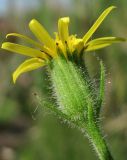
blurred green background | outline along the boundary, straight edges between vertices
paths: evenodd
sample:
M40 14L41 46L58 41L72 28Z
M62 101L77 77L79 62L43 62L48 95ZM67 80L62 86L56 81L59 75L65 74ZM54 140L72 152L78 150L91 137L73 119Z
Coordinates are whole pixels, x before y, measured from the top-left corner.
M48 97L48 87L47 76L45 73L45 68L41 69L25 74L20 77L15 86L12 82L11 74L24 59L25 57L0 50L0 59L0 138L0 160L84 160L93 160L97 159L94 152L91 148L87 139L80 131L67 125L62 121L47 111L44 110L41 104L43 97ZM83 36L99 15L104 9L111 5L116 5L118 8L111 13L97 31L92 38L103 36L118 36L127 37L127 1L125 0L118 1L114 0L34 0L0 0L0 42L6 41L5 36L7 33L14 32L25 34L32 37L33 36L28 29L28 24L31 19L35 18L41 22L54 37L53 32L57 30L57 21L59 17L66 16L70 16L71 19L70 28L71 33L75 33L80 36ZM127 43L123 44L118 44L99 51L87 53L85 57L86 62L92 77L97 81L99 76L99 59L103 60L106 67L106 93L104 105L102 111L101 119L105 136L112 152L116 160L127 160L127 81ZM23 43L18 39L10 38L11 42Z

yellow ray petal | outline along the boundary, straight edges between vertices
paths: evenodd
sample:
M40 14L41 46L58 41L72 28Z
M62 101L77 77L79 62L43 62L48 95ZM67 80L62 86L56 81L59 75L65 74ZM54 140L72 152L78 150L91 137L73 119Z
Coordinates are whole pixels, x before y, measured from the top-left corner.
M60 41L59 36L57 32L54 32L55 40L55 41L59 41L59 39Z
M63 17L65 18L60 18L58 21L58 30L59 36L63 43L65 44L65 40L66 42L68 40L69 32L68 28L69 22L70 21L69 17Z
M19 37L20 38L24 40L29 43L38 48L42 51L49 54L51 57L53 55L53 51L52 51L48 48L46 46L42 45L28 37L27 36L16 33L9 33L11 34L7 34L6 37L7 38L11 36Z
M76 39L74 43L74 47L78 52L79 53L80 53L84 46L84 43L82 39Z
M53 50L55 50L55 42L54 41L45 29L37 20L34 19L30 21L29 26L30 29L39 41L45 45L49 48Z
M92 40L85 45L97 45L107 43L117 43L126 41L126 39L125 38L117 37L101 37L103 38L99 38Z
M15 83L18 77L23 73L34 70L41 67L45 65L45 63L42 59L36 58L32 58L30 59L29 59L24 62L17 68L13 74L13 82Z
M90 45L84 50L87 51L93 51L106 47L111 45L111 43L103 43L105 44L94 45Z
M17 44L8 42L4 42L6 43L3 43L1 48L9 51L17 53L28 56L33 57L40 57L44 59L48 59L47 55L46 55L42 52L38 50L32 48Z
M97 29L103 21L111 11L115 8L117 8L115 6L111 6L109 7L103 11L103 12L95 22L93 25L84 36L83 39L85 44Z
M38 43L30 38L24 35L16 33L10 33L6 35L6 39L7 38L11 36L18 37L33 45L36 47L40 48L41 49L42 49L42 45Z

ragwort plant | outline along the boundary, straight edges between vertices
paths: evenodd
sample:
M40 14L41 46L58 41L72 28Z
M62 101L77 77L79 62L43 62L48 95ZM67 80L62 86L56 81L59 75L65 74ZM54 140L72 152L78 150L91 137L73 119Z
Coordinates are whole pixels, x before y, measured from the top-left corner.
M3 49L30 57L30 58L24 61L16 70L13 74L13 82L15 83L18 77L23 73L45 66L47 66L47 71L50 76L51 85L52 85L51 89L57 106L53 106L53 104L48 104L47 106L60 117L84 131L87 136L92 144L100 160L114 160L110 152L101 132L99 119L100 115L100 111L102 106L104 97L105 79L105 69L101 60L100 63L100 84L98 89L91 85L93 80L90 77L83 59L83 55L88 52L97 50L111 45L114 43L126 41L124 38L116 37L103 37L92 40L90 40L91 37L101 24L110 12L117 7L111 6L104 10L103 12L88 31L81 39L75 35L70 35L68 27L70 21L69 17L63 17L58 20L58 32L55 32L55 39L52 38L45 29L38 21L34 19L30 21L29 26L30 29L39 41L37 42L27 36L16 33L11 33L6 36L7 38L11 36L18 37L32 44L36 48L32 48L14 43L6 42L2 44L2 49Z

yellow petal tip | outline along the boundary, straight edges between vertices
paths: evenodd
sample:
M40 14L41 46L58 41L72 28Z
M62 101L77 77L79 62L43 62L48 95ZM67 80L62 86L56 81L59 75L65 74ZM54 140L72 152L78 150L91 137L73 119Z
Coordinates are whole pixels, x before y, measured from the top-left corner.
M13 84L17 83L16 82L16 80L13 80Z
M68 17L63 17L58 20L61 21L65 23L69 23L70 22L70 18Z
M13 74L12 78L14 85L16 82L16 78L14 74Z
M108 8L118 8L115 6L111 6Z
M1 47L2 49L6 49L6 47L8 43L9 42L5 42L4 44L3 42Z
M6 40L8 38L9 34L7 34L6 36Z
M111 10L118 8L115 6L111 6L106 9L106 10L113 11Z
M6 35L6 39L7 38L14 35L16 33L10 33Z
M38 21L36 19L32 19L29 23L29 27L30 26L36 23Z

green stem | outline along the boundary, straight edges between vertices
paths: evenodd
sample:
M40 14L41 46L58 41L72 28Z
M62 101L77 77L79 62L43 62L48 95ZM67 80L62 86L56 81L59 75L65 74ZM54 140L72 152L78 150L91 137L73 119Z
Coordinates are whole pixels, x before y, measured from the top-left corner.
M94 111L96 102L99 99L94 98L94 91L93 86L89 86L91 85L87 80L87 78L83 71L84 67L78 66L72 61L68 61L63 57L61 56L57 59L52 60L52 63L50 63L49 68L50 77L53 89L54 97L58 106L57 107L54 111L66 119L66 117L76 125L81 128L84 128L86 131L90 140L94 147L100 160L113 160L113 159L109 151L105 141L100 131L98 126L95 122L97 121L96 116ZM100 91L99 100L103 99L103 84L105 83L102 83ZM102 74L101 80L103 79L103 75Z
M91 142L92 143L95 150L100 160L113 160L113 158L104 139L104 138L101 133L99 129L95 124L96 123L93 123L89 125L91 127L87 127L87 130L88 136Z

